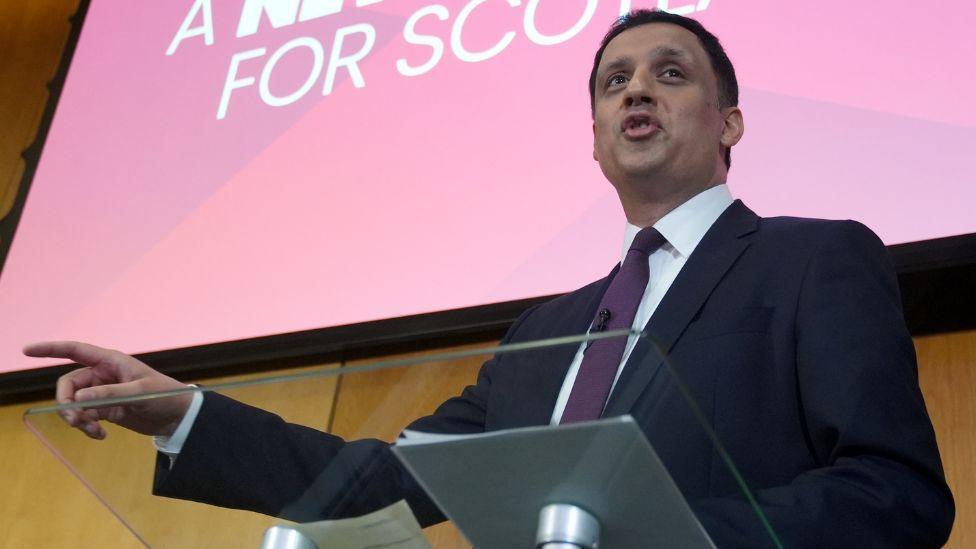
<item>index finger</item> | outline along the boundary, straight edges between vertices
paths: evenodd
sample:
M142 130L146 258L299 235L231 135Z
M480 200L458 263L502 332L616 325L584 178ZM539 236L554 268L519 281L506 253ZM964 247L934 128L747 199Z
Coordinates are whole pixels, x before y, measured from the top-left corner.
M67 404L75 401L74 396L76 391L81 388L89 386L93 383L94 375L90 368L82 368L68 373L59 378L56 385L56 401L60 404Z
M86 343L74 341L49 341L30 344L24 347L23 353L28 356L35 357L64 358L83 365L93 366L110 360L115 352L111 350Z

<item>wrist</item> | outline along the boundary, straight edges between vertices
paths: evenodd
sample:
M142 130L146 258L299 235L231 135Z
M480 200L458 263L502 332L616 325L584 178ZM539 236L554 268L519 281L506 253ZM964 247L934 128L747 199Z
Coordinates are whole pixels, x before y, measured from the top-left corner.
M203 403L203 395L201 391L195 390L179 396L189 398L189 405L179 408L185 412L175 422L173 426L168 425L160 434L154 437L154 441L159 449L172 456L178 453L189 434ZM190 385L195 389L196 385Z

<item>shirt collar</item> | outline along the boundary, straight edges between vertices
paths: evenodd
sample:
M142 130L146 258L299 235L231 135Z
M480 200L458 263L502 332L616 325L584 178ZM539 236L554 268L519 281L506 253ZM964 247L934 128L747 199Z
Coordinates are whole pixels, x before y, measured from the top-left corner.
M710 227L734 200L726 184L721 184L705 190L680 205L661 218L654 226L668 242L663 247L669 247L680 256L689 257ZM626 255L636 235L642 229L627 222L621 257L621 263Z

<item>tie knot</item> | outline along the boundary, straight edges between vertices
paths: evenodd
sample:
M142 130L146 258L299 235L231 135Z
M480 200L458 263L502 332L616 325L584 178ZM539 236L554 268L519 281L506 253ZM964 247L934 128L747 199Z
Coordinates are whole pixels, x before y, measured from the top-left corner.
M637 251L645 255L648 255L659 248L666 240L656 228L652 227L646 227L637 233L628 251Z

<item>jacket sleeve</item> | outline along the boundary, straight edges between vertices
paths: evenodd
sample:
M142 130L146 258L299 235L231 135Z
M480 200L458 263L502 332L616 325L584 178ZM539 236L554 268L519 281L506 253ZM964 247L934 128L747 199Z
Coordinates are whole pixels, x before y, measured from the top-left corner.
M279 416L209 391L179 456L171 468L169 458L158 453L153 486L154 495L190 500L224 507L244 509L300 522L363 515L405 498L421 524L425 526L446 520L443 514L393 455L388 443L373 439L350 441L306 427L285 422ZM438 407L434 414L413 422L408 428L427 432L472 433L484 431L486 404L492 385L492 373L504 356L496 355L482 366L476 383ZM514 337L528 310L513 325L501 342L506 343Z
M869 229L855 222L831 224L807 266L797 307L795 372L807 444L819 467L801 474L786 486L757 490L753 495L776 535L784 547L854 547L917 548L941 546L948 537L954 516L954 502L945 481L934 433L919 387L913 343L904 323L896 279L884 246ZM756 539L773 541L744 497L696 502L695 509L720 548L756 546Z

